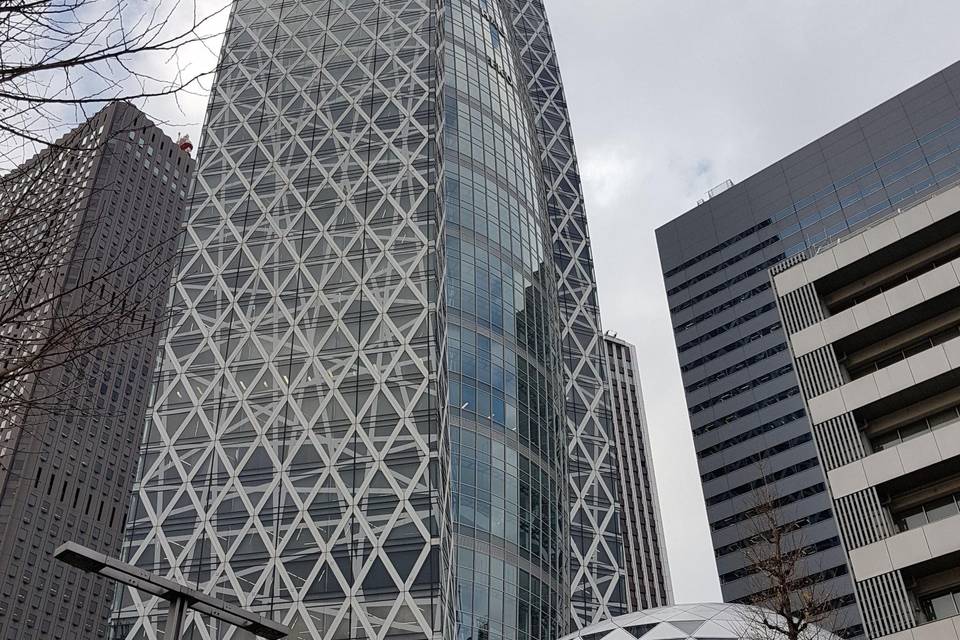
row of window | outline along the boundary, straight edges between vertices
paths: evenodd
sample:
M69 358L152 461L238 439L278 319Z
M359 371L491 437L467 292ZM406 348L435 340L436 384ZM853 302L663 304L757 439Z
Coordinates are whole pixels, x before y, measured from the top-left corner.
M894 518L900 532L918 528L930 523L948 518L960 514L960 493L939 498L895 514Z
M776 379L788 373L793 370L793 364L788 364L758 377L723 393L698 404L690 407L689 412L692 415L729 400L743 393L749 392L753 389Z
M737 411L733 412L695 429L694 430L694 437L699 436L731 423L753 413L757 412L767 407L787 399L799 393L799 387L792 387L789 389L785 390L752 404Z
M757 479L712 496L706 498L706 505L711 506L754 491L770 483L775 482L819 466L819 458L813 457L799 462Z
M780 253L741 273L687 300L680 304L670 308L670 313L675 314L693 306L704 300L728 289L733 285L759 273L766 272L771 267L783 261L786 256L784 253Z
M960 336L960 323L953 326L943 329L932 335L924 337L909 343L900 349L891 353L886 353L880 357L848 370L850 379L855 380L930 349Z
M782 326L780 320L776 322L743 337L690 362L681 366L681 372L685 373L730 352L734 351L750 343L780 330Z
M675 334L679 334L690 329L706 319L718 314L770 289L772 285L770 281L766 281L734 298L730 299L682 324L673 327Z
M770 225L772 221L768 219L741 232L671 269L664 273L664 278L668 278L676 274L717 253L743 239Z
M784 351L787 349L787 344L782 342L751 357L740 361L733 365L683 387L686 392L690 393L713 383L735 373Z
M698 337L678 346L678 352L681 353L707 341L739 325L756 318L772 310L776 309L776 303L772 302L755 309Z
M797 531L815 524L829 520L833 518L833 513L831 509L826 509L796 520L785 522L779 525L784 531ZM772 531L766 531L761 533L748 536L732 543L715 548L715 557L719 558L723 556L760 543Z
M832 537L813 544L807 545L795 551L803 555L811 555L823 552L829 549L839 547L841 543L839 537ZM756 564L719 575L721 585L731 582L753 575L761 571L761 570Z
M722 441L710 447L697 451L697 457L701 459L705 458L746 441L764 434L781 427L789 424L804 417L806 412L802 409L787 414L777 419L758 426L748 431Z
M704 483L735 471L758 463L762 460L766 459L800 445L812 441L812 433L806 433L791 439L766 448L762 451L738 460L701 475L701 479Z
M893 447L951 424L960 419L960 404L948 408L874 437L869 440L873 451L878 452L888 448Z
M773 236L753 246L731 258L710 268L694 277L687 280L671 288L667 292L668 296L676 294L694 284L701 281L718 272L762 250L779 242L779 236Z

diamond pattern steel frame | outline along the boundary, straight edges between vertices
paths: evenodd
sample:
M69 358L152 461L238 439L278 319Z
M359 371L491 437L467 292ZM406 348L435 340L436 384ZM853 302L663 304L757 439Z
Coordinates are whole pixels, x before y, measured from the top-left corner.
M172 301L176 316L167 337L128 527L128 559L280 621L294 629L293 638L444 638L452 636L448 463L444 437L443 322L437 194L440 74L436 38L440 11L437 0L238 0L234 5L205 125L198 176ZM117 614L116 636L158 638L159 602L127 590ZM234 629L190 617L187 628L197 639L241 637Z
M445 405L443 273L439 91L442 83L442 9L438 0L237 0L233 11L206 120L197 183L172 302L178 314L167 336L128 526L127 559L274 618L294 628L294 638L448 638L453 632L451 540ZM623 609L614 456L605 389L602 344L590 250L569 124L542 2L501 0L513 16L517 49L526 65L534 119L541 133L542 160L561 300L570 457L572 622L579 627ZM158 638L159 602L124 591L114 626L116 637ZM196 638L239 638L232 629L190 620Z
M590 239L573 137L555 49L543 0L503 0L511 10L516 43L520 50L541 145L541 154L554 247L561 312L567 422L569 428L571 519L571 592L573 625L577 628L626 611L623 583L622 542L620 533L616 447L606 386L605 357Z

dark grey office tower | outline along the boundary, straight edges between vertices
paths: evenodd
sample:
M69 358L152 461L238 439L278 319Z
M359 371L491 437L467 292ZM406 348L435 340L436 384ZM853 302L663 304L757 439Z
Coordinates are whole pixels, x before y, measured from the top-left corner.
M609 331L604 336L607 365L607 378L617 452L620 498L620 528L624 546L625 589L628 610L635 611L674 604L666 552L663 539L663 530L649 438L649 430L645 414L635 347Z
M659 249L723 595L727 601L748 601L756 595L751 569L742 550L748 541L751 495L756 486L766 485L776 492L782 513L802 525L813 552L809 561L810 572L836 595L838 631L852 637L863 633L852 582L825 481L825 469L818 456L777 309L769 273L770 268L812 246L848 232L957 180L960 164L960 64L955 64L725 191L657 230Z
M62 541L75 541L110 555L117 556L150 392L159 333L167 302L166 290L176 251L176 239L192 175L192 159L135 107L121 103L109 106L0 181L0 212L4 262L0 282L4 367L28 361L27 353L46 354L44 367L26 367L30 375L8 378L4 386L0 432L0 633L3 640L104 638L114 585L53 560L53 551ZM28 350L10 358L12 348Z
M189 581L198 588L290 625L294 638L505 638L554 639L576 625L623 609L614 460L591 259L568 124L542 3L501 0L237 0L233 6L200 148L197 190L187 217L182 265L175 276L175 316L167 337L128 527L127 558L143 567ZM116 634L131 638L154 637L165 611L156 602L127 590L118 609ZM229 639L230 628L192 617L187 628Z

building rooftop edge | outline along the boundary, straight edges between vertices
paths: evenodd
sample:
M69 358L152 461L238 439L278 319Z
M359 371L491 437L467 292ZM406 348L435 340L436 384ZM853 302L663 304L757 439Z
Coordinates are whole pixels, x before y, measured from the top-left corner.
M955 67L960 67L960 61L957 61L908 86L884 100L878 104L843 122L816 138L782 156L777 160L758 169L745 178L737 181L729 188L688 209L683 213L676 216L667 222L655 228L657 234L676 223L681 219L699 210L709 209L711 205L730 197L742 190L752 178L776 166L791 157L815 145L844 127L873 112L883 108L893 101L897 100L901 95Z

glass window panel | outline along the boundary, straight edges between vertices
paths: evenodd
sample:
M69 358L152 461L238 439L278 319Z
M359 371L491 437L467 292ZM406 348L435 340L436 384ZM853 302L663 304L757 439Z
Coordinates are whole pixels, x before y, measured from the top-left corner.
M900 440L899 432L896 430L882 434L876 437L871 440L871 445L874 452L878 452L899 444Z
M933 522L944 519L957 514L958 510L954 497L950 497L942 499L929 503L925 507L928 521Z
M901 439L905 442L928 432L929 428L924 420L923 420L904 426L899 429Z
M957 603L954 594L948 593L929 599L929 608L924 607L928 612L928 619L933 620L940 620L957 614L958 610Z
M925 512L921 506L901 514L898 519L898 525L901 531L905 531L922 526L927 523Z
M909 357L921 353L925 351L931 347L931 342L928 338L919 343L910 346L904 349L903 352L904 357Z
M956 407L951 407L951 408L928 417L928 421L931 427L936 427L951 423L957 420L958 416Z
M901 352L896 352L896 353L889 355L877 360L875 365L877 369L881 369L897 362L901 361L904 357Z

